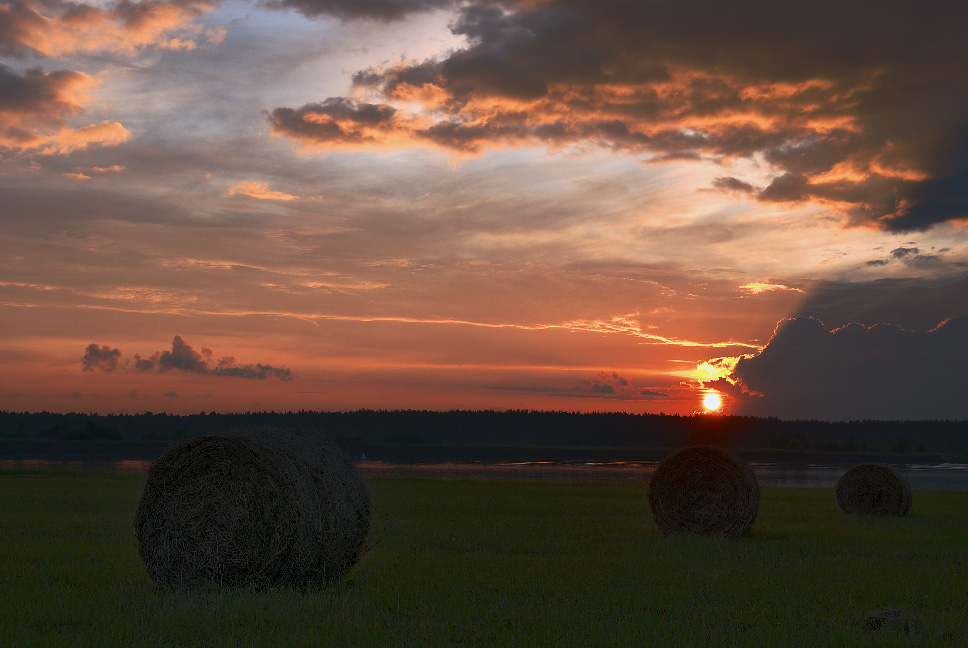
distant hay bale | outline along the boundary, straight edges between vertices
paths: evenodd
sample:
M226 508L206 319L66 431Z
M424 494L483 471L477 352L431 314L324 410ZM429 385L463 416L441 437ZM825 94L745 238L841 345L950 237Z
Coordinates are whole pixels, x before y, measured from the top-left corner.
M194 438L169 449L150 468L134 521L141 559L152 581L161 587L200 588L262 588L337 579L357 562L363 550L370 523L370 499L365 484L344 452L330 438L305 432L286 430Z
M839 508L844 512L850 514L892 516L903 516L909 513L912 503L912 492L908 482L888 466L868 463L855 466L842 475L836 486L836 498Z
M648 500L656 526L664 533L670 535L714 535L737 537L749 531L757 516L759 505L759 489L757 481L749 466L733 454L721 448L709 446L696 446L681 450L664 458L653 474L648 485Z

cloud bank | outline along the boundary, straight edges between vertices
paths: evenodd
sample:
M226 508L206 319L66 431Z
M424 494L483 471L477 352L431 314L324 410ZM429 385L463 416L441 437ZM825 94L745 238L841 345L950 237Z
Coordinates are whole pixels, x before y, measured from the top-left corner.
M41 2L13 0L0 6L0 54L20 56L31 53L48 57L64 57L83 53L108 52L130 54L147 47L175 50L193 50L201 30L190 22L213 8L216 3L203 0L144 1L136 2L120 0L100 6L54 0Z
M739 359L730 378L731 384L723 380L710 384L731 395L733 413L808 419L837 420L877 419L968 419L968 401L964 398L968 385L968 316L946 320L931 330L920 332L906 330L891 324L879 324L870 327L855 323L829 330L820 320L809 317L798 317L781 321L766 347L758 355Z
M213 8L216 3L203 0L141 1L119 0L100 6L54 0L39 2L13 0L0 5L0 54L17 59L60 59L79 55L116 54L131 56L146 49L187 51L195 48L198 42L216 43L225 35L222 30L205 31L193 21ZM98 78L73 70L57 70L46 72L40 66L20 71L0 62L0 159L23 154L65 155L94 145L113 146L129 141L131 134L121 123L109 120L78 126L69 121L83 115L99 82Z
M133 363L121 362L121 353L119 349L113 349L105 345L89 344L81 361L84 372L97 370L109 372L122 368L129 368L139 372L166 372L175 370L185 373L216 376L263 380L273 378L285 382L293 380L290 369L260 363L239 365L233 356L224 356L213 362L213 352L206 348L197 351L177 334L173 340L171 350L158 351L148 357L143 357L139 354L134 355Z
M847 225L865 224L892 230L924 230L937 223L968 217L968 88L957 81L968 74L961 27L968 18L968 5L933 3L916 7L869 2L772 3L764 0L679 2L625 2L621 0L561 0L451 3L440 0L345 2L338 0L280 0L271 6L294 8L307 15L390 20L450 6L456 11L450 31L465 38L466 45L439 58L395 63L356 72L355 95L271 110L269 120L273 133L321 148L434 147L471 155L487 149L524 146L599 147L653 161L699 159L725 161L746 158L773 171L766 179L723 176L711 188L771 203L816 202L841 212Z

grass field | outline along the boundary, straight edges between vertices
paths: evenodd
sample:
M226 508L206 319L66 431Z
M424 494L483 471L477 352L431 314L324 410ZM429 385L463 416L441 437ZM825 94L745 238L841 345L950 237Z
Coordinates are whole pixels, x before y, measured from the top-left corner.
M187 593L160 591L150 584L139 562L131 521L143 478L91 472L6 472L0 474L0 646L817 646L965 646L968 623L968 493L916 492L911 516L895 519L845 517L837 508L832 489L765 489L753 533L737 540L661 536L652 525L643 485L496 483L375 478L369 482L375 508L370 550L341 583L298 590ZM900 610L900 619L871 631L868 616L889 609Z

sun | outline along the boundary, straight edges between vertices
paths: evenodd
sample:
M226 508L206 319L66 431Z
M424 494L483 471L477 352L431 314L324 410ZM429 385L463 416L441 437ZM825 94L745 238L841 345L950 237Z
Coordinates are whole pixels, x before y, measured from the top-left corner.
M703 405L706 410L712 412L718 410L722 405L721 397L717 394L713 393L707 393L703 400Z

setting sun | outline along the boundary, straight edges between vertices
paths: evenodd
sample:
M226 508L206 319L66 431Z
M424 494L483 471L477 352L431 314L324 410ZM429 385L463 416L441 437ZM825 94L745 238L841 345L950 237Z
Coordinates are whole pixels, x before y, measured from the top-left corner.
M704 408L708 411L715 411L719 409L722 405L722 401L719 395L714 393L710 393L704 396L703 404Z

